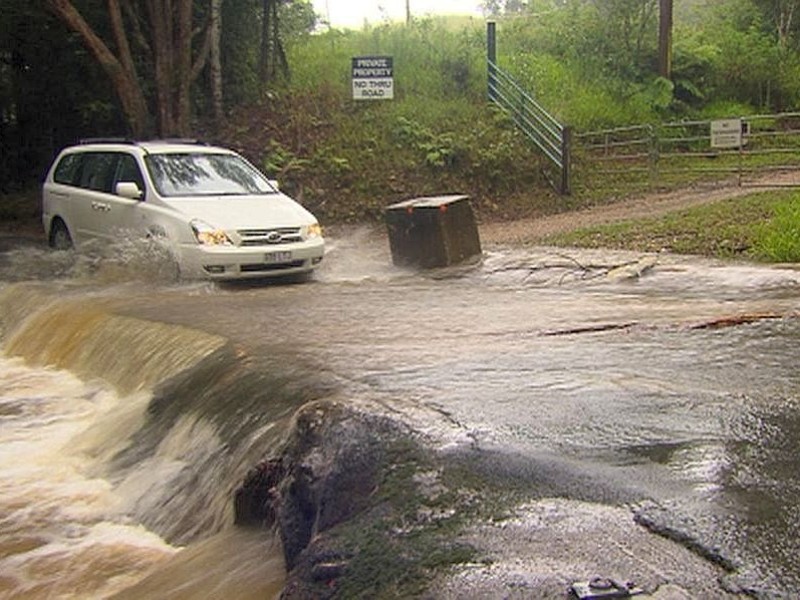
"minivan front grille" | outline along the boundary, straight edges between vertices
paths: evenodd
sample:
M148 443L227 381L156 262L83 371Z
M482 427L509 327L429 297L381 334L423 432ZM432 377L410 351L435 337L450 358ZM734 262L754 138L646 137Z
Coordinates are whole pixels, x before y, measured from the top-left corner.
M287 227L283 228L261 229L238 230L241 241L241 246L259 246L298 242L302 241L301 231L299 227Z
M279 271L303 267L305 261L301 260L297 260L286 263L272 264L267 263L251 264L246 264L240 265L240 272L245 273Z

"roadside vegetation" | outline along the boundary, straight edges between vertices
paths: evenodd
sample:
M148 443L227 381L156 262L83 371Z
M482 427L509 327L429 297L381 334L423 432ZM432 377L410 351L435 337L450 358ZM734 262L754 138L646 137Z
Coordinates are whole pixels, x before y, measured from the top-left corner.
M796 191L763 192L678 211L660 218L634 220L582 229L549 237L544 243L563 246L626 249L649 252L667 251L684 254L693 254L726 259L735 258L778 263L800 262L800 192Z
M485 24L476 20L421 20L407 25L388 24L359 31L330 31L299 40L286 48L293 66L291 82L273 89L265 97L234 112L220 133L224 142L238 148L326 221L360 221L379 218L386 205L414 196L448 193L468 193L479 211L488 218L508 219L536 212L545 213L559 210L559 201L540 173L539 159L506 116L486 103ZM353 101L350 80L351 56L392 55L395 63L395 99L391 101Z
M142 121L159 136L188 135L236 147L327 223L376 221L387 204L418 195L467 192L482 220L503 220L552 214L621 199L579 186L572 197L557 197L543 174L540 159L506 116L486 102L486 25L482 19L417 17L406 23L367 24L359 30L337 30L315 20L309 1L194 0L192 22L197 34L189 99L159 96L153 49L144 43L158 33L139 2L126 3L125 22L137 35L130 45L134 78L150 112ZM483 3L487 14L498 21L498 63L520 81L544 107L577 131L685 119L703 119L791 111L800 104L800 23L792 17L800 2L674 0L673 49L670 76L658 74L659 0L491 0ZM83 137L134 135L139 125L132 123L104 70L63 20L43 6L72 4L118 59L120 52L109 9L84 0L37 3L9 0L0 21L0 219L9 224L30 221L30 200L15 200L19 191L35 190L52 156L61 147ZM394 101L352 101L349 60L359 55L392 55L395 67ZM769 258L778 255L761 248L756 239L770 238L769 246L782 247L790 237L730 231L716 243L697 244L696 250ZM776 209L774 217L732 216L734 223L770 222L779 229L794 224L798 211ZM221 9L221 32L204 64L200 50L216 7ZM188 115L164 114L158 108L167 100L189 111ZM689 246L653 238L648 244L680 250ZM736 202L720 207L720 217L740 210ZM262 26L267 18L279 21L278 33Z

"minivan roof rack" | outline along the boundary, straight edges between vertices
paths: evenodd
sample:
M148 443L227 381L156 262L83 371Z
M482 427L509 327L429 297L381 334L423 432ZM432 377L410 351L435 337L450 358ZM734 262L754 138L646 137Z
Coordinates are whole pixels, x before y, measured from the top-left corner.
M128 138L116 137L98 137L94 138L84 138L79 140L79 144L83 145L86 144L107 143L112 144L136 144L135 141Z
M155 139L151 141L179 144L207 145L209 143L193 138L164 138L160 139Z
M83 138L79 140L79 144L83 145L88 144L100 144L104 143L111 144L126 144L137 145L143 142L156 142L178 144L209 145L207 142L193 138L182 138L178 137L170 138L154 138L150 140L141 140L141 141L123 137L93 137L91 138Z

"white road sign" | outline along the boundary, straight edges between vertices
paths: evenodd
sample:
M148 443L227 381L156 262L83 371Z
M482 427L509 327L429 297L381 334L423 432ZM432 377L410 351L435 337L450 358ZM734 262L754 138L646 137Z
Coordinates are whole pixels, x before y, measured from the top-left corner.
M394 96L393 61L393 57L385 56L352 57L352 79L353 99L358 100L391 100Z

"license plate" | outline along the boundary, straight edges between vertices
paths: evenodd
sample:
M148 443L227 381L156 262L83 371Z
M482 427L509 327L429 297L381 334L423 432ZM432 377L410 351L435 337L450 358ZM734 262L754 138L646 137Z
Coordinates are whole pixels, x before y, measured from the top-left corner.
M269 252L265 254L265 262L269 264L274 264L279 263L290 262L292 258L291 251L279 251L277 252Z

